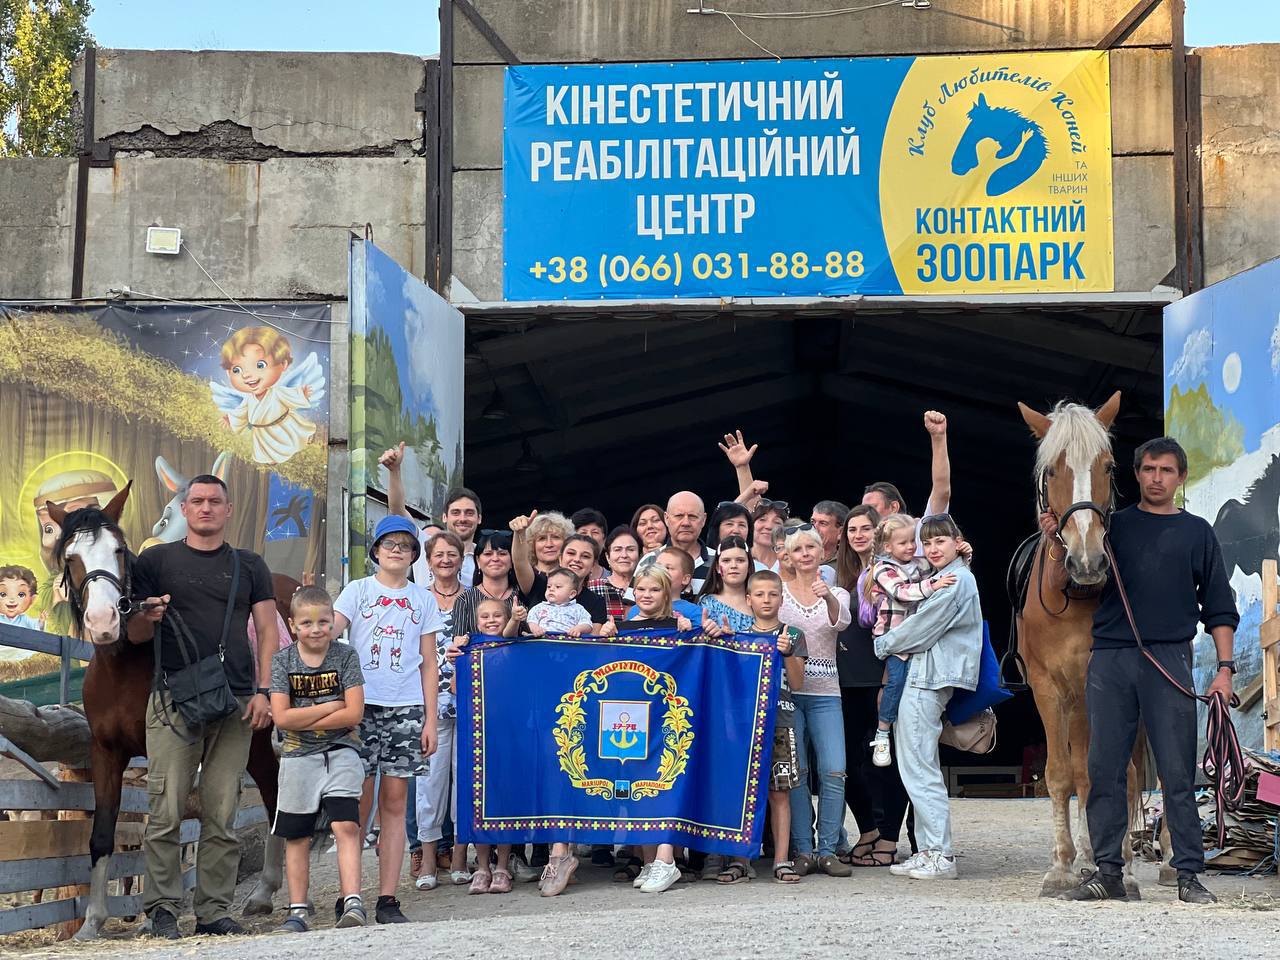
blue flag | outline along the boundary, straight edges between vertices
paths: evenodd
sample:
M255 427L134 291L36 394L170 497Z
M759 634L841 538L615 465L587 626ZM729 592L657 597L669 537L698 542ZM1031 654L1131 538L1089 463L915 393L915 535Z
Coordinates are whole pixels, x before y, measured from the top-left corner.
M461 842L493 843L552 842L674 844L726 855L754 856L759 849L769 777L780 663L772 634L739 634L721 639L657 629L608 639L555 636L509 640L474 637L458 667L458 831Z

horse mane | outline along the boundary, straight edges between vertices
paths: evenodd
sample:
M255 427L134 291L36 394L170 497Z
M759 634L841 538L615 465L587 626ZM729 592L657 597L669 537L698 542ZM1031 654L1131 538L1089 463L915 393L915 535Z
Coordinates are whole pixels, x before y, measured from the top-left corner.
M55 545L53 555L59 568L65 564L65 550L73 538L81 532L90 532L96 540L100 531L104 529L116 536L121 544L127 549L127 541L120 527L100 508L87 506L68 513L62 527L61 535Z
M1244 495L1245 502L1251 502L1254 496L1269 485L1280 480L1280 454L1273 454L1267 466L1261 475L1251 483Z
M1110 432L1098 420L1093 410L1086 406L1073 402L1059 401L1047 415L1051 425L1037 447L1034 470L1037 480L1054 465L1062 454L1066 453L1068 462L1090 464L1101 454L1110 449Z

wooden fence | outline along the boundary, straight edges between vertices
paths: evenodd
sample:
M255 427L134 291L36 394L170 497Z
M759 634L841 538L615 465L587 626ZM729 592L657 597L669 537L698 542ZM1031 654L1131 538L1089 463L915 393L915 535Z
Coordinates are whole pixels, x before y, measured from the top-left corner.
M89 843L94 805L93 785L87 781L87 771L64 771L67 782L36 780L0 780L0 808L16 811L56 812L58 819L0 821L0 895L56 890L54 898L0 910L0 935L65 923L64 936L74 932L73 922L85 916L90 870ZM110 864L109 881L143 877L145 869L141 845L148 805L146 790L132 785L123 787L115 850ZM142 914L141 881L136 879L131 892L108 896L109 916L132 916ZM261 805L239 810L235 824L238 829L267 821L265 810ZM181 823L180 842L187 845L199 840L200 822L191 818ZM184 869L184 889L194 886L194 865Z

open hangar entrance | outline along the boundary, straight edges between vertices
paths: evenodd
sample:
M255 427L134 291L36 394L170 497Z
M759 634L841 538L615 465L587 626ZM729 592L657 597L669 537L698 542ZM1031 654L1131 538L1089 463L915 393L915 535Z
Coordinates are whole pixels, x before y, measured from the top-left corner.
M809 301L782 300L459 305L467 318L465 470L468 484L482 495L486 526L502 526L519 511L596 507L614 524L628 522L635 507L687 488L702 494L709 508L738 494L732 470L716 444L725 433L739 428L759 450L752 465L756 477L770 482L769 497L786 500L805 518L815 500L831 498L854 505L868 482L894 481L917 513L928 493L931 453L921 414L932 407L947 414L953 482L952 512L975 547L974 569L997 652L1004 650L1011 613L1005 586L1007 564L1019 542L1034 530L1033 442L1018 413L1018 400L1044 411L1064 397L1097 406L1118 389L1125 394L1114 431L1120 503L1133 503L1137 490L1127 465L1137 444L1162 432L1161 306L1158 295L992 296L927 301L896 297ZM1002 706L999 751L985 758L952 753L948 763L1023 768L1025 748L1043 744L1043 732L1029 692Z

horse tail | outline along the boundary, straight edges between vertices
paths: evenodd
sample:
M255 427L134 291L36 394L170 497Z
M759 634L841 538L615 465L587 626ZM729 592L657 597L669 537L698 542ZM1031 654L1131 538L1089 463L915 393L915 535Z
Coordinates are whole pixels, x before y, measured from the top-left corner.
M1140 723L1131 756L1135 777L1134 781L1135 789L1130 792L1128 797L1130 830L1142 830L1145 826L1144 798L1147 792L1154 786L1149 779L1147 758L1149 741L1144 724Z
M1012 190L1026 181L1038 170L1048 155L1048 149L1046 139L1038 126L1032 124L1030 136L1025 139L1017 157L993 172L988 180L986 191L988 196L1000 196Z

